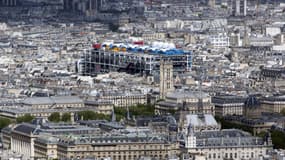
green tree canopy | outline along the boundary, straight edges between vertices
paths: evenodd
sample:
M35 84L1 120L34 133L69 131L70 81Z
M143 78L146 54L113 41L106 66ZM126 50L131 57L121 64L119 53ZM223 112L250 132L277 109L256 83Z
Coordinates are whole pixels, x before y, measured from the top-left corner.
M54 122L60 122L61 118L60 119L60 114L61 113L55 112L51 114L48 118L49 121Z
M0 129L1 129L8 126L10 123L11 125L11 120L7 118L2 118L1 116L0 121Z
M273 146L276 149L285 149L285 133L277 130L270 130L271 134L271 135ZM234 128L241 129L241 130L249 132L253 134L253 129L250 127L245 125L239 124L232 122L226 120L220 117L216 117L216 120L221 123L222 127L222 129L229 129ZM266 137L264 136L268 133L264 132L260 132L260 133L256 135L260 137Z
M250 133L253 134L253 129L243 124L240 124L229 121L226 120L221 117L215 117L215 118L217 121L218 122L221 124L222 129L230 129L234 128L242 130Z
M130 115L139 116L151 116L155 115L155 107L153 105L149 105L139 104L135 106L131 106L130 105L129 110ZM119 120L125 117L126 117L127 113L127 109L125 108L119 107L115 107L114 109L117 119Z
M284 117L285 115L285 108L284 108L281 110L281 113Z
M96 113L94 111L86 110L87 111L82 111L78 113L78 114L81 119L83 118L83 120L105 120L103 119L107 120L110 120L110 116L108 115Z
M72 121L71 120L71 114L69 113L64 113L61 118L61 121L66 122Z
M31 122L35 117L30 115L31 114L26 114L23 116L17 117L16 120L17 123L27 122Z
M119 28L119 25L112 23L109 24L109 29L114 32L117 32Z
M271 135L273 146L275 149L285 149L285 134L284 132L273 130L275 131L271 131Z

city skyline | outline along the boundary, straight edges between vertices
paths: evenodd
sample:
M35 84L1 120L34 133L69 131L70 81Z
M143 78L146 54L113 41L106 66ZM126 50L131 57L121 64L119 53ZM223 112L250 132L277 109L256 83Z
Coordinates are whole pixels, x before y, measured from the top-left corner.
M0 0L0 159L7 160L173 160L284 160L285 154L285 1L254 0L71 0Z

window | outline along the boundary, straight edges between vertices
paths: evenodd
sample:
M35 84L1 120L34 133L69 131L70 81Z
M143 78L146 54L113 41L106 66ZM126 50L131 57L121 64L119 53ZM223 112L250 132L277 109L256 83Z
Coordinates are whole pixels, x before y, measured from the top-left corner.
M167 89L170 89L170 84L171 83L167 82Z

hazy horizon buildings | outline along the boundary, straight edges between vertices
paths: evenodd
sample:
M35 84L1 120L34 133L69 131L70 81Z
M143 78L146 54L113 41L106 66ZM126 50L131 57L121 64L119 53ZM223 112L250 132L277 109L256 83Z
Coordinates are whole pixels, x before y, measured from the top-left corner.
M232 2L232 14L235 16L246 16L247 14L247 0L235 0L233 1Z

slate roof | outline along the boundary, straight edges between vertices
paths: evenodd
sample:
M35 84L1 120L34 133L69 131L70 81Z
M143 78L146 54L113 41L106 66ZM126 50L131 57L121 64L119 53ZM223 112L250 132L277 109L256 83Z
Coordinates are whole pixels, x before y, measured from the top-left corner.
M16 131L27 134L31 134L32 133L37 129L35 125L31 125L26 123L22 123L24 124L21 124L15 127L14 130L15 131Z
M52 97L31 97L27 98L22 102L23 104L32 105L48 105L59 104L63 104L80 103L84 103L84 101L78 97L76 96L56 96Z
M204 114L202 119L200 116L199 118L199 115L195 114L197 115L188 115L186 116L187 122L187 124L191 124L193 126L211 126L215 125L214 126L218 125L217 121L215 119L212 115L208 114Z

